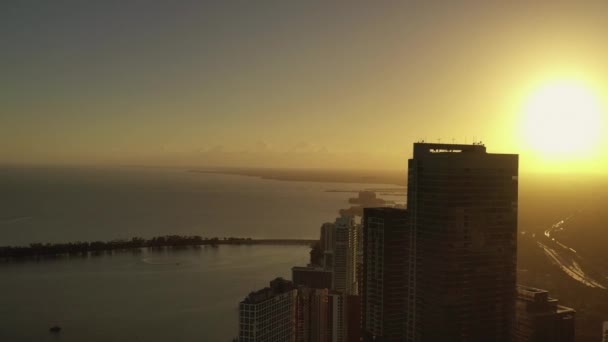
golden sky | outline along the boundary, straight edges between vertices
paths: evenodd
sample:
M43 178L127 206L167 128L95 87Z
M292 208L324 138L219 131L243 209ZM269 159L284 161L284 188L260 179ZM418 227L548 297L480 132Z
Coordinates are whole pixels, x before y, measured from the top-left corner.
M126 164L174 166L227 166L404 169L414 141L466 142L483 141L491 152L520 153L522 172L608 172L606 127L608 120L608 2L590 3L434 2L374 2L354 4L242 2L107 2L61 2L0 4L0 40L3 45L0 60L0 163L69 164ZM568 108L567 116L554 119L553 108ZM564 141L582 142L573 150L563 150ZM546 92L558 102L537 99ZM551 154L553 141L562 149ZM556 84L568 90L552 92ZM581 121L567 121L580 115ZM594 114L588 113L592 101Z

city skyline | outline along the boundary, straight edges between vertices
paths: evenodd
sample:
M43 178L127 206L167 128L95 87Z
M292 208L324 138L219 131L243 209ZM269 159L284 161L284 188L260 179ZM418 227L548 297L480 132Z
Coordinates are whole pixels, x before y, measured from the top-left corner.
M319 233L320 238L312 247L307 267L292 266L292 281L282 280L295 295L291 303L281 304L281 323L286 315L294 320L289 329L282 325L274 327L262 318L249 321L250 314L241 308L251 299L252 293L241 302L239 340L257 342L273 341L265 336L283 332L285 341L333 342L466 341L555 341L572 342L575 338L575 310L558 304L558 300L549 296L547 291L517 283L518 219L518 154L488 154L484 145L470 145L414 143L413 156L408 163L406 208L388 205L364 207L360 224L355 224L351 214L340 215L333 223L323 223ZM276 291L264 296L259 305L267 306L280 304L282 294ZM355 264L343 262L347 257L339 252L347 240L351 241L348 250L358 257ZM354 289L345 286L343 279L348 272L356 273ZM280 310L261 309L260 313L270 315ZM267 288L253 293L269 293ZM346 232L352 232L354 237L346 237Z
M608 107L608 1L377 1L373 2L291 1L103 0L7 1L0 2L0 279L0 341L108 340L294 342L595 342L608 337Z

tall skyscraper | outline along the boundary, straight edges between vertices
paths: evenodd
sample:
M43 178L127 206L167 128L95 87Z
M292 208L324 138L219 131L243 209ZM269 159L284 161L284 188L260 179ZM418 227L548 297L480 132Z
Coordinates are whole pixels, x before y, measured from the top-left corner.
M406 210L393 208L365 208L363 220L363 240L364 266L362 293L363 334L366 341L405 341L405 325L407 317L407 277L409 237L409 229L408 216Z
M408 284L406 333L409 341L508 341L515 315L517 210L518 192L518 156L510 154L489 154L483 145L467 145L415 143L413 157L409 160L408 183L408 203L407 208L410 219L410 232L408 254Z
M575 310L557 304L559 300L550 298L547 291L529 287L517 286L516 317L515 323L513 326L513 342L540 342L544 341L561 342L573 342L575 330Z
M333 266L332 268L333 276L333 290L341 291L347 294L357 294L357 278L356 274L357 266L357 242L356 229L353 217L349 216L345 216L336 219L334 226Z
M345 313L344 318L346 322L345 331L345 341L350 342L360 342L362 337L361 324L361 297L358 295L345 295Z
M239 342L247 342L295 341L296 333L296 321L297 291L292 282L278 278L270 282L270 287L262 289L258 291L250 293L239 305Z
M329 295L329 291L327 288L321 289L299 286L298 291L296 315L296 342L330 342L331 335L329 329L330 324Z
M327 222L329 223L325 223L321 226L320 233L320 245L322 250L324 251L333 249L333 244L334 240L333 235L334 229L334 225L335 224Z
M328 298L329 320L329 334L331 342L346 342L346 321L345 317L346 311L346 302L344 293L339 291L330 291Z
M320 248L323 254L323 265L322 265L325 269L330 270L333 268L333 259L335 243L335 224L327 222L323 224L321 228L320 241Z

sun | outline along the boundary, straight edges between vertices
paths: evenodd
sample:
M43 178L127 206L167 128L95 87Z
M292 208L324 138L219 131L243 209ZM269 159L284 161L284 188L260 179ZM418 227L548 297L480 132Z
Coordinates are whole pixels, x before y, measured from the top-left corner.
M599 149L598 144L601 138L602 120L602 112L599 99L591 89L581 82L573 80L562 80L549 82L532 93L523 110L523 125L522 130L524 143L537 154L549 159L579 159L592 155L595 150Z

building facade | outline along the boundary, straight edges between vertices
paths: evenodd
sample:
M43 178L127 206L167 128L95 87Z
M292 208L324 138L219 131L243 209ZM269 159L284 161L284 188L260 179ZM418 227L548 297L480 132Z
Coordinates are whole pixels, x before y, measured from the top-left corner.
M300 267L296 266L292 268L292 280L296 286L304 286L309 288L320 289L332 289L332 272L320 267Z
M515 314L516 280L516 249L518 193L518 156L510 154L489 154L481 144L467 145L415 143L413 156L408 165L408 201L407 208L410 219L410 237L408 253L408 283L406 332L408 341L508 341Z
M296 321L297 291L292 282L280 278L278 278L270 282L270 287L249 294L239 305L239 342L268 342L283 341L290 342L295 341L296 335Z
M298 293L296 315L296 342L331 342L330 338L329 323L330 319L329 300L329 289L323 289L309 288L302 286L298 286Z
M328 298L329 321L329 325L328 329L331 342L346 342L346 324L345 315L346 311L345 304L346 306L345 296L343 292L337 291L330 291Z
M406 210L393 208L365 208L363 220L363 241L364 265L362 293L362 325L365 341L405 341L405 325L407 317L407 289L409 234L409 219Z
M548 292L544 290L522 286L517 286L516 317L515 323L513 326L513 342L539 342L543 341L566 342L573 342L575 331L575 312L573 309L558 305L558 300L549 297Z
M356 295L358 287L357 282L357 230L352 216L344 216L336 219L334 226L334 230L333 265L331 269L333 277L332 280L333 289L347 294Z
M335 234L334 236L335 227L334 223L328 223L330 222L322 224L320 231L320 248L323 254L323 261L322 266L326 269L331 271L333 267L333 252L335 245Z

